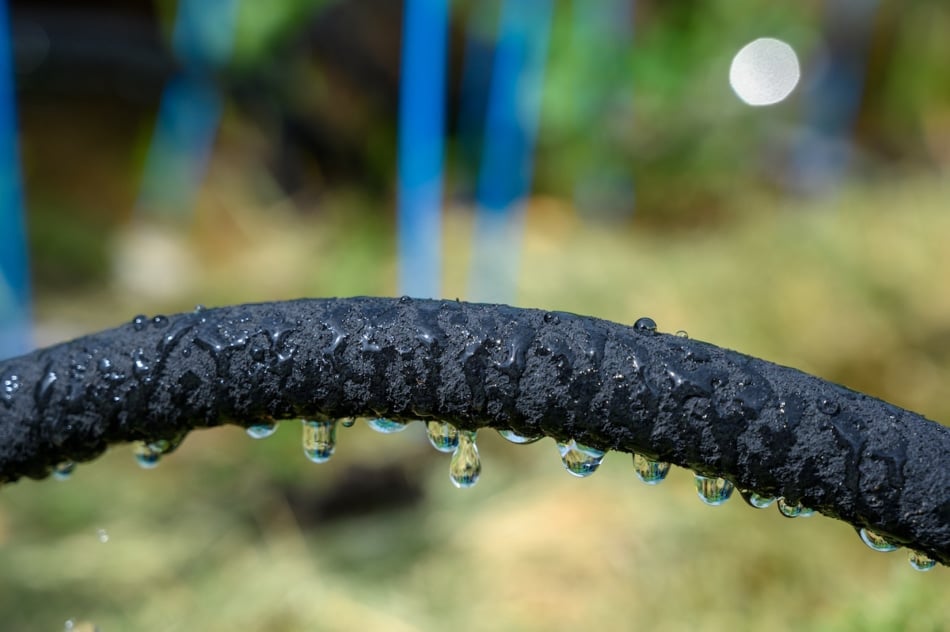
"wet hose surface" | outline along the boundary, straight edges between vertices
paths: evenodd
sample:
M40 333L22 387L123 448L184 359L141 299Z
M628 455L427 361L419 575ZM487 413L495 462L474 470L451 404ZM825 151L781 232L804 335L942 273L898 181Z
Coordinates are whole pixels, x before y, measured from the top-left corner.
M648 326L631 326L565 313L449 301L379 298L312 299L208 309L168 317L138 318L126 325L0 362L0 483L48 476L56 463L93 460L111 444L177 438L193 429L231 423L247 427L266 419L378 416L399 420L439 419L469 430L486 427L576 441L600 449L637 453L732 481L738 488L802 504L950 564L950 430L917 414L801 372L702 342L656 332Z

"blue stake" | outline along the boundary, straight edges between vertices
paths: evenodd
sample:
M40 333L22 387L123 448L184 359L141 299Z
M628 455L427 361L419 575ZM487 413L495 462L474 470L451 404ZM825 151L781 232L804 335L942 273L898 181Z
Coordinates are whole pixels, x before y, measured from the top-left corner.
M15 96L8 10L6 0L0 0L0 359L25 353L32 347L30 320L30 282L24 213L23 194L18 149Z
M419 297L437 297L441 295L441 220L445 119L445 75L448 15L448 0L407 0L405 6L402 53L398 161L399 196L398 201L398 230L399 286L401 294Z
M522 229L524 199L529 190L533 167L533 153L538 123L553 3L549 0L505 0L501 12L498 43L496 48L477 195L477 209L469 293L471 299L481 301L511 301L514 296Z
M163 94L152 142L149 149L138 206L148 211L183 216L191 213L211 152L223 106L221 96L214 83L213 72L227 61L231 54L239 0L180 0L172 37L173 49L183 65L183 70L170 81Z

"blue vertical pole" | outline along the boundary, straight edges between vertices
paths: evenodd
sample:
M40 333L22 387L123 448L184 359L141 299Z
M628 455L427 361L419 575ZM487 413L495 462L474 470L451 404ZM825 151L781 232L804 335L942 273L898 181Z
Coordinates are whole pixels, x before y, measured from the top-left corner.
M183 66L183 70L170 80L163 94L152 141L148 152L138 206L148 211L187 216L191 212L209 160L223 106L221 97L212 74L228 60L231 54L239 0L180 0L172 36L173 49Z
M514 296L523 221L523 203L529 189L533 168L533 154L539 119L543 80L553 6L551 0L505 0L501 11L498 42L496 49L477 193L477 209L469 293L470 299L484 301L511 301Z
M446 92L445 87L448 11L448 0L405 0L402 49L398 155L398 224L399 290L402 294L420 297L438 297L441 293L441 210L442 205Z
M32 346L30 327L30 280L24 216L24 205L17 136L16 107L12 61L9 16L6 0L0 0L0 358L15 356L28 351Z

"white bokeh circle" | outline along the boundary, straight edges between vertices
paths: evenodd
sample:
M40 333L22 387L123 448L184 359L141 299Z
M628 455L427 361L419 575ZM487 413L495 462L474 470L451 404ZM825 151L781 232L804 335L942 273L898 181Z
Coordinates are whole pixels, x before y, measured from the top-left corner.
M764 106L781 102L794 90L800 78L800 68L797 56L791 46L780 40L772 38L760 38L751 42L738 51L732 61L729 77L730 85L739 98L746 103L753 106Z

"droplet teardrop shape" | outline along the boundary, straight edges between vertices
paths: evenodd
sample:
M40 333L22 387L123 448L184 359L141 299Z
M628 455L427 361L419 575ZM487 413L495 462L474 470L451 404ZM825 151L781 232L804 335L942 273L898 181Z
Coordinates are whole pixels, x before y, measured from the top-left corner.
M498 430L499 435L508 441L515 444L529 444L540 440L541 436L527 436L521 435L511 430Z
M303 426L302 445L305 456L314 463L325 463L331 458L335 451L336 433L336 422L332 420L303 420Z
M368 420L368 424L371 429L383 434L392 434L406 430L407 424L402 422L392 420L385 418L377 417L379 418L371 418Z
M889 552L897 550L900 547L883 536L865 528L860 528L859 533L862 540L867 546L876 551L883 552Z
M740 492L743 499L750 506L757 509L763 509L769 507L776 501L775 497L761 495L755 492L744 490Z
M912 550L909 553L908 560L911 566L916 570L924 572L931 570L936 566L936 561L924 553Z
M478 481L481 471L481 465L480 458L476 443L476 431L458 431L458 445L454 451L450 464L450 481L458 488L468 488L474 486Z
M246 432L248 436L254 439L263 439L271 436L277 431L277 423L272 421L252 425L246 428Z
M789 518L798 518L811 517L814 513L814 511L803 506L801 502L795 503L791 503L783 497L778 499L777 506L782 515Z
M708 477L697 474L695 476L695 485L699 498L706 504L712 506L718 506L724 504L731 496L734 489L733 484L729 481L720 477Z
M76 465L74 461L65 461L56 465L53 470L52 473L53 478L60 481L68 480L74 472Z
M594 473L603 461L605 452L579 443L572 439L567 442L558 442L557 446L565 469L571 474L578 477L585 477Z
M667 476L671 467L669 463L652 460L634 452L633 457L633 465L636 476L644 483L651 485L656 485L663 481Z
M455 426L448 422L436 421L428 421L426 424L426 431L427 437L431 445L437 450L444 453L452 453L459 445L459 431Z

